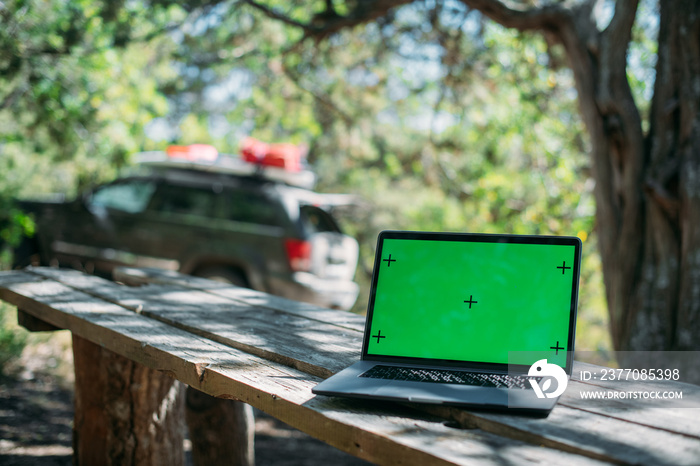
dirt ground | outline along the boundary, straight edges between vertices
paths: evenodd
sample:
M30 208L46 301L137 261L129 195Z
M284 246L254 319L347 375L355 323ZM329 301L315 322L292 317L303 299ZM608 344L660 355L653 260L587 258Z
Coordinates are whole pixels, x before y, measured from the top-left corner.
M0 379L0 464L7 466L26 466L30 465L59 466L72 464L72 433L73 411L70 349L63 344L63 349L58 348L57 342L49 341L25 350L20 360L15 362ZM368 463L333 448L260 412L256 412L256 433L255 446L256 464L278 466L318 466L331 464L341 466L367 465ZM189 441L185 439L186 462L190 465Z

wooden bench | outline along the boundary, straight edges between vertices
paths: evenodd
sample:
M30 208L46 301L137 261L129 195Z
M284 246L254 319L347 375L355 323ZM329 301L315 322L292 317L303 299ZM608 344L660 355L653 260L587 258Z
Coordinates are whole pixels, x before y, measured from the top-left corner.
M364 318L350 313L323 309L258 292L174 273L123 269L116 276L134 287L69 270L35 268L0 273L0 298L17 306L20 323L33 330L68 329L73 333L76 370L74 448L76 464L181 464L185 405L182 383L217 400L240 400L335 447L369 461L381 464L696 464L700 464L700 410L688 408L653 408L634 400L622 400L608 407L579 398L578 390L611 390L604 382L593 383L576 380L580 371L601 368L577 362L569 388L548 418L542 419L483 411L314 396L310 389L324 378L349 365L359 357ZM190 425L199 425L204 431L192 437L201 447L195 462L250 462L250 432L243 423L232 428L226 422L246 420L246 408L240 402L214 406L207 397L200 403L206 407ZM664 387L683 391L684 401L700 400L699 386L669 382ZM223 446L220 439L207 440L207 432L225 432L231 440Z

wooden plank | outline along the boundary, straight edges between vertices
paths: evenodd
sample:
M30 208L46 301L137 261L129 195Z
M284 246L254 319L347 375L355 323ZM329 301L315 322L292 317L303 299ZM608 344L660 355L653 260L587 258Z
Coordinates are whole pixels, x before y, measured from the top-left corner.
M579 384L576 376L579 370L587 369L592 370L594 366L577 363L570 387L560 401L560 405L591 412L605 416L649 426L700 438L700 424L696 421L699 410L686 408L667 408L652 410L639 410L639 403L632 399L621 400L617 403L602 403L582 399L578 393L583 390L590 390L594 387L602 389L627 390L648 390L649 386L645 384L626 384L622 386L614 384L603 385L599 384ZM126 269L122 272L125 277L131 274L141 275L144 284L153 279L158 283L171 284L183 284L189 288L206 291L219 296L230 297L246 302L245 290L218 284L212 286L209 280L181 275L176 272L151 270L144 274L140 269ZM679 386L675 384L654 384L654 390L672 389L683 390L686 405L700 406L700 387L691 385ZM342 360L341 368L351 364L357 358ZM277 305L281 307L289 305L281 298ZM341 346L354 345L353 341L344 341ZM467 425L473 421L461 420ZM262 293L252 292L251 297ZM457 417L463 420L463 415Z
M113 278L117 281L132 285L146 285L150 284L171 285L181 288L204 291L211 294L239 301L245 304L272 309L281 312L296 315L310 319L332 324L362 333L364 331L365 317L348 312L340 312L317 306L276 296L250 289L238 287L198 277L181 274L177 272L151 268L117 267L113 273ZM45 273L45 269L38 269L37 273Z
M651 418L645 424L634 419L624 419L625 414L629 409L619 413L609 409L593 407L589 409L561 404L546 421L484 412L473 412L455 408L442 408L437 411L428 407L421 408L446 418L454 420L463 426L477 426L482 429L535 443L615 461L629 461L629 457L639 462L658 461L654 448L659 448L676 462L687 458L686 453L698 454L698 440L695 435L670 426L657 427ZM115 287L110 282L88 277L81 283L93 292L104 293L114 297L107 289ZM238 321L226 321L236 317L229 315L226 319L218 320L211 330L221 334L221 327L238 325ZM175 294L176 299L167 306L172 310L180 299L206 299L194 293ZM348 364L356 358L340 353L334 356ZM350 344L344 335L336 331L336 338L344 344ZM142 313L147 313L146 308L150 305L147 300L139 298L143 306ZM614 452L619 442L613 439L624 436L618 454ZM650 443L645 440L652 437L661 439L659 443ZM266 335L265 340L276 338L277 331ZM681 419L690 420L691 416L685 412L680 414ZM600 425L600 435L591 427ZM641 416L647 416L646 411L642 410ZM186 316L193 312L187 308ZM638 411L640 407L629 404ZM159 289L147 287L143 290ZM159 288L164 291L173 288ZM574 385L581 382L571 381ZM63 276L62 280L70 281Z
M656 428L700 439L700 423L696 422L700 414L700 386L676 382L646 383L632 381L619 383L599 381L589 382L583 382L579 380L578 375L580 370L600 371L601 367L576 361L574 365L573 375L568 387L558 404L592 412L606 416ZM659 403L645 402L644 400L630 399L611 401L598 401L582 399L580 391L605 391L603 390L626 391L655 391L659 390L678 391L683 392L683 400L674 400L662 408Z
M555 408L545 422L534 422L527 418L503 414L483 413L479 416L472 416L470 412L427 407L429 411L438 416L448 416L458 421L460 414L466 418L461 423L470 423L477 428L500 435L539 444L544 447L554 448L569 452L583 454L613 462L636 464L677 465L685 464L692 465L697 464L700 453L700 445L697 438L691 437L645 425L628 422L623 420L596 415L586 411L567 407L562 405Z
M47 323L20 309L17 309L17 320L19 325L23 327L27 330L31 332L40 332L64 330Z
M191 442L192 456L193 463L210 465L223 464L244 466L254 464L254 431L255 427L252 409L249 405L241 402L213 397L189 386L185 391L187 400L184 411ZM48 269L40 276L51 277L67 274L80 285L83 275L75 271L69 272L56 269ZM113 291L123 291L127 294L144 291L141 289L114 287L112 282L106 282L106 288ZM141 309L136 305L131 308L137 312ZM100 283L93 283L93 285L100 287ZM110 301L116 301L113 297Z
M52 278L73 288L205 337L262 357L326 378L359 359L362 333L339 323L348 319L337 319L330 323L320 320L321 313L314 313L307 308L293 312L285 312L273 307L250 304L241 299L234 299L193 288L184 289L174 285L147 285L135 288L118 287L112 282L98 277L86 275L76 271L60 271L56 269L32 269L32 273ZM327 311L334 316L343 313L320 309L322 313ZM337 343L336 338L339 332L346 337ZM216 287L222 285L205 279Z
M29 275L28 274L29 270L33 267L28 267L22 270L18 270L0 271L0 284L5 285L11 285L15 283L25 283L27 280Z
M53 281L27 274L25 282L6 285L0 272L0 298L22 307L37 317L54 325L69 328L75 334L150 368L162 371L213 396L244 401L328 443L365 459L382 464L412 463L417 464L462 464L478 461L485 464L536 463L599 464L589 458L540 447L477 430L452 429L442 424L442 420L429 417L398 405L312 396L310 390L320 379L291 368L248 354L145 317Z
M580 379L580 375L581 371L585 371L594 372L600 374L602 370L614 370L612 369L576 361L573 368L571 380L580 383L582 387L594 387L598 389L622 391L639 391L652 389L665 391L676 390L683 390L684 394L693 405L700 407L700 386L690 383L683 382L681 377L682 371L679 375L679 381L673 380L640 380L629 376L626 380L624 374L621 380L605 380L601 379L584 381ZM700 352L685 352L686 354L683 359L690 360L692 359L692 363L698 364L696 359ZM683 361L681 365L687 365L689 361Z
M697 440L696 429L682 430L695 422L694 411L680 411L675 413L671 422L663 415L654 415L639 409L639 405L629 401L625 402L622 410L587 403L565 396L555 411L572 412L576 413L562 417L552 416L545 425L537 420L482 412L472 412L455 408L443 408L439 410L440 415L467 427L475 425L492 432L571 451L592 451L603 456L610 445L604 442L600 445L587 443L592 441L589 430L571 426L567 419L584 417L581 425L596 425L603 422L612 429L602 435L612 435L620 432L631 433L632 449L643 450L646 445L644 437L656 435L658 428ZM279 345L279 329L274 326L274 314L254 308L265 316L259 319L266 325L271 325L271 331L259 332L254 319L239 320L240 316L227 313L228 306L237 307L238 303L228 303L209 297L194 290L183 294L171 287L143 287L144 296L129 302L132 306L137 302L143 314L166 316L169 322L178 322L182 328L204 330L202 334L214 338L223 335L223 342L229 342L242 337L252 329L255 342L247 342L252 346L259 345L286 353L294 353L299 333L290 332L296 337ZM323 353L320 358L311 358L305 350L300 356L308 365L323 364L322 368L334 370L337 366L344 367L355 361L357 357L346 351ZM112 299L119 298L110 289L115 287L109 282L92 277L79 276L75 279L70 274L58 277L63 281L88 288L93 292ZM327 336L334 335L335 347L345 348L353 346L359 349L359 342L347 337L347 332L343 333L326 327L322 334ZM176 314L171 311L184 301L186 311ZM152 303L149 294L153 291L160 293L157 302ZM313 323L298 324L303 330L307 324L314 331ZM250 326L240 335L243 322ZM576 390L579 382L572 380L572 390ZM663 436L667 444L673 444L672 438ZM278 359L267 354L260 354L264 357ZM248 311L243 307L241 315ZM212 302L207 307L201 304ZM315 345L305 348L313 350ZM198 325L205 320L206 325ZM436 412L429 407L427 411ZM152 312L148 309L160 309ZM199 306L191 305L198 302Z
M198 278L185 276L167 271L163 274L176 284L179 276L186 283L196 282L197 287L192 286L193 292L182 292L174 286L148 286L128 292L111 286L111 282L77 273L68 273L55 278L68 285L92 293L128 308L132 308L211 338L236 346L239 339L244 340L251 335L237 335L235 327L245 327L250 332L270 336L266 340L278 338L273 333L279 333L276 322L282 321L290 328L302 328L330 337L319 340L318 345L338 345L345 348L352 347L359 349L361 335L340 331L336 328L318 327L304 319L290 319L286 316L269 312L254 305L241 307L238 300L231 302L219 298L225 297L227 288L237 291L242 289ZM325 358L304 352L300 356L299 367L304 367L306 371L326 377L325 368L335 371L345 367L355 361L358 353L346 352L333 352ZM290 349L288 340L280 349L269 348L270 353L280 352L293 353L298 340L293 338ZM686 395L700 403L700 386L693 389L686 387ZM217 291L213 297L201 293L207 281L211 283ZM622 400L615 408L637 408L633 400ZM575 377L571 380L577 390L589 389L597 384L576 385ZM167 313L176 307L183 312L175 316ZM583 366L577 363L576 375L579 370L598 366ZM197 324L201 321L207 321L206 327ZM36 272L44 274L44 270L37 268ZM56 275L56 271L49 271L51 277ZM339 311L331 311L336 314L347 314ZM629 388L640 390L640 385ZM589 403L581 408L592 408ZM314 363L324 367L313 368ZM141 269L128 269L136 272ZM235 312L235 316L226 313Z

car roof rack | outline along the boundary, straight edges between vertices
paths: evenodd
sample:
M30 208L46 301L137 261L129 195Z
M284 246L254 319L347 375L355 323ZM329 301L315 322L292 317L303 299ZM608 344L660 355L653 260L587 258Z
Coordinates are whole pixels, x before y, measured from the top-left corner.
M252 176L283 183L292 186L310 190L315 186L316 176L302 161L305 151L303 147L286 144L269 145L249 138L243 144L240 157L229 154L220 154L214 146L200 144L194 144L187 146L169 146L166 151L151 151L136 153L135 162L140 165L157 168L176 168L242 176Z

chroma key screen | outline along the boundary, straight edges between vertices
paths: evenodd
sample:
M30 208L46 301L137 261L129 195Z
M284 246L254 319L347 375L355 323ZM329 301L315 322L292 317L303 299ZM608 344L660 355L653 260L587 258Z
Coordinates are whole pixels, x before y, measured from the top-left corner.
M376 292L370 302L371 323L367 341L367 354L371 356L389 356L509 364L509 351L545 353L550 362L565 367L569 342L569 329L573 331L577 296L573 289L578 280L578 250L581 244L577 238L566 238L567 244L546 244L526 242L483 242L463 241L457 238L470 235L454 235L452 240L391 238L393 231L388 233L379 246L375 267ZM523 237L528 239L520 240L509 237L509 241L558 241L545 237ZM487 241L503 240L501 236L476 235ZM530 364L535 361L515 363Z

